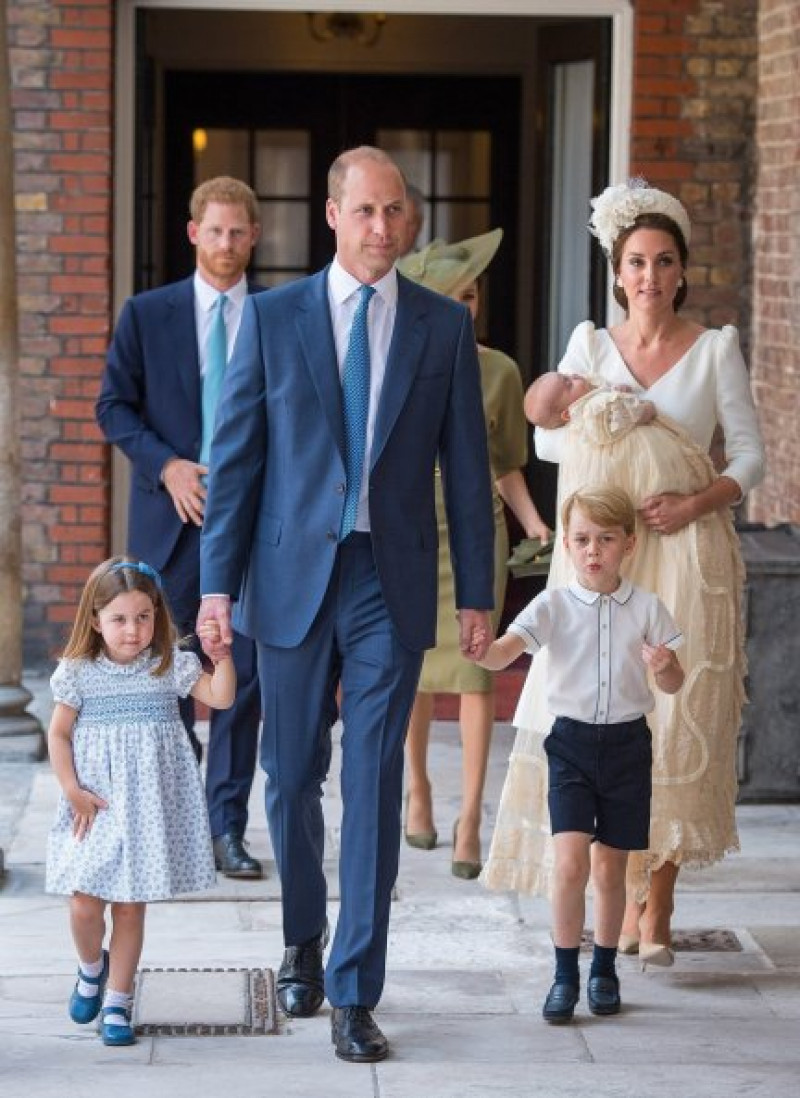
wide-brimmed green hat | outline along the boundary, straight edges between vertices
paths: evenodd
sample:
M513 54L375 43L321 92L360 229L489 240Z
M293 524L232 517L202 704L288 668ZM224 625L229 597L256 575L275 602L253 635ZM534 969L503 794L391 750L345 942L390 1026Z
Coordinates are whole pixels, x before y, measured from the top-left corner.
M432 290L450 296L477 279L486 268L495 254L503 236L503 230L498 228L484 234L458 242L449 244L440 239L434 240L419 252L408 254L397 261L397 268L403 275Z

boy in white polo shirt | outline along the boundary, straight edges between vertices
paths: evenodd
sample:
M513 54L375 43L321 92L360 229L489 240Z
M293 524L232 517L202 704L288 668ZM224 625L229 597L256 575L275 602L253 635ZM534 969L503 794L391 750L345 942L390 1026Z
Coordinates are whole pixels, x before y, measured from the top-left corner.
M549 653L548 709L556 718L545 743L549 773L548 799L555 850L555 870L552 901L556 972L543 1008L544 1019L555 1024L571 1021L579 996L579 951L585 913L585 891L591 869L594 890L595 944L587 992L589 1010L598 1015L616 1014L621 1006L615 960L625 904L625 876L628 851L648 848L652 756L650 734L644 715L655 707L647 670L660 690L673 694L681 688L684 674L674 651L684 639L659 597L634 586L619 573L623 561L635 548L635 508L628 494L616 488L589 488L573 493L562 506L563 543L575 569L576 581L566 587L543 591L516 617L503 637L493 642L481 664L491 670L502 670L526 651L534 654L547 645Z

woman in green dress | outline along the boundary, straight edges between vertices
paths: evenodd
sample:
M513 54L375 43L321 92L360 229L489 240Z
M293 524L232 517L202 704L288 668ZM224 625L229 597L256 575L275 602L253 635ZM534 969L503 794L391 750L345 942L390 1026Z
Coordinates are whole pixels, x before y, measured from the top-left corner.
M458 694L462 752L462 805L453 829L452 871L457 878L474 879L481 870L480 835L483 790L494 717L494 675L461 657L448 533L438 469L436 494L439 531L439 569L437 646L426 653L405 746L408 772L405 833L408 844L423 849L432 849L438 840L433 815L432 788L427 767L428 740L436 693ZM527 426L523 411L523 388L517 364L503 352L478 345L481 382L492 473L495 522L495 628L500 618L505 594L509 545L503 505L507 503L528 536L548 541L551 534L532 501L522 470L527 460ZM475 321L479 303L478 279L494 255L503 235L500 229L454 244L435 241L422 250L398 261L398 269L409 278L467 305Z

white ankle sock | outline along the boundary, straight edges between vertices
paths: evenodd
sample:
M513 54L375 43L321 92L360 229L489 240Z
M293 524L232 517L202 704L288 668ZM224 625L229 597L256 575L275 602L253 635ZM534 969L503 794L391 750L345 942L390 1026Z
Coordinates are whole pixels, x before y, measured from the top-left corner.
M107 988L103 1000L103 1009L112 1008L113 1013L104 1015L104 1024L124 1026L130 1025L130 1015L134 996Z
M102 952L100 958L97 962L89 963L79 959L79 973L77 985L78 994L87 998L94 998L98 993L98 988L96 984L87 983L82 977L98 978L102 972L104 965L104 957Z

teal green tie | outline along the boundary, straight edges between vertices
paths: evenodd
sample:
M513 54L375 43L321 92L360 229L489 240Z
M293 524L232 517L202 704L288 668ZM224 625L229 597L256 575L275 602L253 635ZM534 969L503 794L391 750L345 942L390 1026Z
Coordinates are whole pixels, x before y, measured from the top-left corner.
M342 373L342 388L345 434L346 491L340 531L340 541L344 539L355 527L361 484L365 451L370 388L370 359L367 318L370 300L376 291L373 286L361 285L360 298L353 321Z
M202 384L202 441L199 459L200 464L208 465L217 407L227 362L227 332L225 318L225 306L228 300L226 294L220 294L213 307L215 311L211 321L205 349L205 371Z

